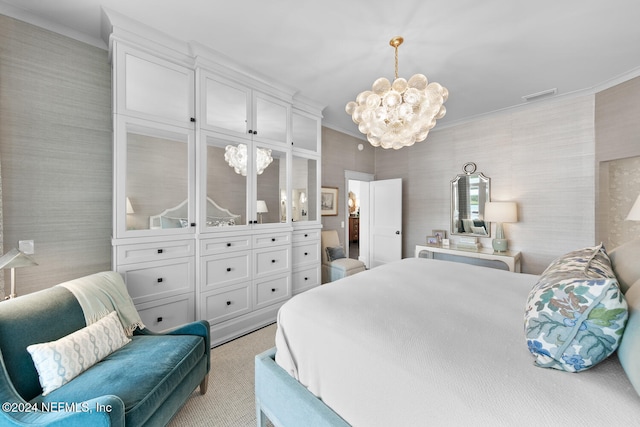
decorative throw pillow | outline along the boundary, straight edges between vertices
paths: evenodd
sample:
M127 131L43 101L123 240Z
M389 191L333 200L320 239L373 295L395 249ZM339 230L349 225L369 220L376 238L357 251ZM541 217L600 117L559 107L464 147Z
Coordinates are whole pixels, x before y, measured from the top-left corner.
M618 357L630 381L638 394L640 394L640 299L640 278L629 288L625 295L629 308L629 317L618 351Z
M340 246L336 247L328 247L326 248L327 258L329 262L333 261L337 259L345 258L345 256L344 249Z
M598 246L569 253L557 259L547 268L529 294L525 314L525 334L530 352L534 355L537 366L575 372L588 369L606 358L618 348L628 315L626 302L618 284L603 246Z
M62 386L115 351L131 341L125 334L117 313L114 311L96 322L71 334L52 342L29 345L26 350L30 353L39 376L39 380L45 395Z

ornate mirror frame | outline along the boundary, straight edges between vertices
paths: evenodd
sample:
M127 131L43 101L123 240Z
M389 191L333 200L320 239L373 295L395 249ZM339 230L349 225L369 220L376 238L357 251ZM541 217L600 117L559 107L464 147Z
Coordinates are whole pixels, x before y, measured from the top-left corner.
M491 237L491 229L490 224L484 221L484 204L490 201L490 178L480 172L476 173L476 164L472 162L468 162L463 165L464 174L458 174L451 182L451 195L450 234L463 236L486 237Z

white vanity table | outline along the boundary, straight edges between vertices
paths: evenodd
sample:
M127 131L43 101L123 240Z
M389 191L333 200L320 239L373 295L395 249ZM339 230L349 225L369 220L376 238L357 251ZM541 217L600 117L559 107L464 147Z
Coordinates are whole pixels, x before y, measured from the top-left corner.
M496 252L490 248L480 248L478 249L458 247L454 245L447 247L432 245L416 245L415 250L415 257L420 257L420 253L424 251L428 254L427 258L444 259L459 262L481 265L492 268L500 268L504 269L505 265L509 271L521 273L521 253L517 251Z

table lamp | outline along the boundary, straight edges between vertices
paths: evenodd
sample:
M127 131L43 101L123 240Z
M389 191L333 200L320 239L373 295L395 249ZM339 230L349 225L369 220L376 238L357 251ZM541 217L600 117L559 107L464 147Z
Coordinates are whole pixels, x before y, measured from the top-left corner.
M497 252L505 252L508 248L508 242L504 235L503 223L508 222L517 222L517 206L515 202L488 202L485 204L484 217L485 221L496 223L496 235L492 242L493 249Z
M11 294L6 298L14 298L18 295L16 294L15 281L15 268L31 266L38 265L32 258L19 250L14 248L3 255L0 259L0 269L9 268L11 269Z
M262 224L262 214L264 213L268 213L268 209L265 201L263 200L258 200L256 210L259 215L259 223Z
M625 219L627 220L640 221L640 195L639 195L627 216Z

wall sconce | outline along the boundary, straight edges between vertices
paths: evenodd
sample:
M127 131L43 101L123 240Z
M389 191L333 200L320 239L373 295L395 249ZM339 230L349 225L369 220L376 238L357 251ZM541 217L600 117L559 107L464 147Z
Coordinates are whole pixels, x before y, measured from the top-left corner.
M0 259L0 269L11 268L11 288L10 295L4 299L16 298L17 297L15 283L15 268L39 265L31 257L13 247L13 249L3 255Z

